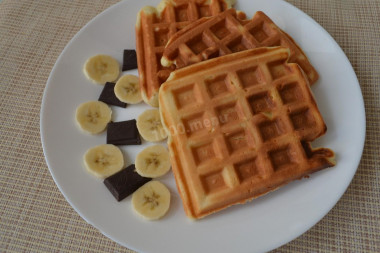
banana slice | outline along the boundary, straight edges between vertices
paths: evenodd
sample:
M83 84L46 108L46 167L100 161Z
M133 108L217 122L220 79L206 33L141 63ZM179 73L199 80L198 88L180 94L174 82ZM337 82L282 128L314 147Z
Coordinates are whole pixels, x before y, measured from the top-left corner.
M147 141L155 142L164 140L167 136L167 134L162 124L159 111L158 109L149 109L142 113L137 119L137 127L139 132L143 138Z
M139 79L137 76L131 75L124 75L117 81L115 86L114 88L114 92L117 98L121 101L130 104L134 104L142 102L142 98L139 85Z
M76 120L79 125L81 129L92 134L97 134L103 131L111 120L112 110L108 105L103 102L99 101L91 101L80 104L77 108L76 111Z
M150 181L142 186L132 194L132 201L133 209L139 214L143 217L148 220L155 220L159 219L165 215L169 209L170 203L170 193L167 187L163 184L158 181Z
M118 78L120 71L119 63L113 57L106 55L98 55L91 57L85 62L84 66L83 71L86 77L90 80L95 83L104 85L107 82L113 82Z
M83 160L84 158L84 163L87 170L92 174L99 178L105 178L114 174L122 169L124 165L124 159L121 150L117 147L111 144L104 144L89 149L85 154Z
M159 177L165 174L169 171L171 166L170 162L169 153L165 147L161 145L155 145L146 148L139 153L136 158L135 165L136 171L140 176L154 178Z

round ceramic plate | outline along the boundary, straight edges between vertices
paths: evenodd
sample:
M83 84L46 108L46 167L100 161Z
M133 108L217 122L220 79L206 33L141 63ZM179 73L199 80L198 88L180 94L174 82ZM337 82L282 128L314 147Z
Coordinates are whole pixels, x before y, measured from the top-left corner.
M365 112L360 87L353 69L344 53L330 35L310 17L290 4L280 0L237 0L236 8L246 11L247 15L252 16L257 10L262 10L299 43L320 75L320 79L312 88L321 112L328 127L327 134L317 140L313 146L329 147L337 153L337 166L313 174L310 178L296 181L278 190L244 205L234 206L198 221L190 221L185 215L172 172L159 179L169 187L173 196L169 213L161 220L153 222L145 221L133 212L131 202L131 196L118 203L100 180L87 173L83 165L82 156L88 148L105 143L106 139L105 133L95 136L85 134L77 128L74 118L75 110L78 105L88 100L97 100L103 87L89 82L82 73L82 67L87 58L100 53L114 56L121 64L123 49L135 49L135 35L134 26L138 10L144 5L157 5L158 1L148 0L134 1L130 0L118 3L99 15L81 29L66 47L58 59L49 77L43 98L41 114L41 135L44 152L48 166L57 185L67 200L80 215L104 234L122 245L140 252L238 252L262 252L276 248L294 239L309 229L316 223L335 205L347 188L355 173L361 157L365 136ZM126 109L113 107L113 121L121 121L135 118L149 106L142 103L137 105L129 105ZM133 163L137 153L150 144L144 141L142 145L122 147L127 165ZM138 74L136 70L126 72Z

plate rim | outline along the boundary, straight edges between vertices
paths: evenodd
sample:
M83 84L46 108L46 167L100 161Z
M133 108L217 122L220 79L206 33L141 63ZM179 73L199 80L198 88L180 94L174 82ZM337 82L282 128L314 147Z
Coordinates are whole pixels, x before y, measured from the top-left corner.
M48 159L45 134L46 134L44 122L46 114L46 103L49 89L52 85L50 84L54 74L57 71L59 63L70 47L88 26L96 19L102 16L105 16L113 10L127 3L133 4L132 0L125 0L110 6L88 21L71 39L64 48L57 59L47 79L43 94L40 113L40 132L42 148L43 148L44 157L50 172L56 185L66 200L75 211L89 224L93 226L105 236L123 246L138 251L132 244L126 243L118 240L101 229L87 218L85 214L74 204L63 190L61 185L59 184L51 164ZM339 50L339 54L348 62L354 77L357 85L353 86L359 91L361 108L362 122L361 126L363 131L359 133L361 141L360 146L360 154L355 162L355 168L349 176L350 180L346 180L346 186L340 190L340 194L335 202L332 206L325 207L325 212L321 212L319 217L315 221L310 223L312 225L306 227L302 232L295 236L294 235L278 243L273 247L269 247L268 250L275 249L285 244L290 242L300 236L313 227L326 216L339 201L351 183L358 169L363 153L366 137L366 117L364 100L359 81L350 61L344 51L330 34L318 23L310 16L300 9L293 5L283 0L275 0L287 6L287 7L299 12L321 31L324 32ZM259 2L264 0L256 0Z

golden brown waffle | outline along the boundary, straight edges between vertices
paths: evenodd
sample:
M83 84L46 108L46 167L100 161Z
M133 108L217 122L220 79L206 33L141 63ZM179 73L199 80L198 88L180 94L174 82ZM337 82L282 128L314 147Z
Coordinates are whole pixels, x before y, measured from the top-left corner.
M136 25L136 41L138 68L141 88L144 101L149 104L156 107L158 106L158 90L160 86L174 69L174 66L166 68L160 65L160 60L163 53L164 47L170 37L180 29L200 18L218 14L231 7L235 0L163 0L156 8L147 6L141 9L138 15Z
M199 218L234 204L242 203L271 191L293 180L301 178L311 173L334 165L334 152L324 148L312 150L309 142L325 133L326 127L312 94L306 77L297 64L287 62L290 50L280 47L248 50L205 61L173 72L167 81L161 86L159 96L160 110L163 123L169 135L168 143L174 175L187 215L192 218Z
M251 20L240 20L235 9L230 9L214 17L198 20L172 36L165 48L161 62L165 66L171 66L174 62L177 68L181 68L198 62L244 50L262 47L267 47L282 46L290 49L290 55L289 62L299 64L308 77L310 84L312 84L318 80L318 74L307 58L305 54L292 38L275 25L272 20L261 11L257 12Z

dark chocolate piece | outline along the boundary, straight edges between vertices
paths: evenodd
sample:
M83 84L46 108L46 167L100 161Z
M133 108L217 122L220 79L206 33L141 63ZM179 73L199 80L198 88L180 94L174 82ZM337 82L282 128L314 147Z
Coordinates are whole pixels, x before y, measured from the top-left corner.
M104 180L104 184L118 201L122 200L131 194L135 191L140 187L151 180L151 178L146 178L139 175L135 170L135 165L131 163L131 165L124 169L109 177Z
M137 145L141 144L141 141L139 133L136 124L136 120L134 119L132 120L117 122L112 122L108 123L107 128L107 141L106 139L107 144L122 145Z
M124 71L132 69L136 69L137 67L137 61L136 52L135 50L131 50L125 49L127 50L124 50L123 58L123 62L122 71Z
M115 83L107 82L104 87L100 95L98 100L103 102L107 104L122 107L124 108L128 105L125 103L120 101L116 96L114 92Z

